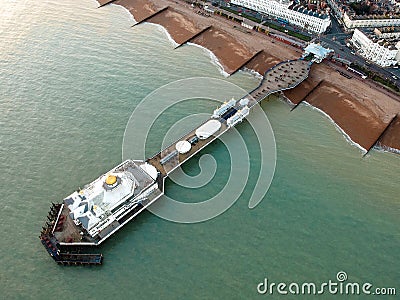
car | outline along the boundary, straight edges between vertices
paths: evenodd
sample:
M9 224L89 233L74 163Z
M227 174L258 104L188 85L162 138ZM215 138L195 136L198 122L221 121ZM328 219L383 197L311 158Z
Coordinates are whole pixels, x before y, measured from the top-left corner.
M350 52L352 53L350 54L355 55L355 52L353 51Z
M399 79L397 77L393 75L392 78L396 80Z

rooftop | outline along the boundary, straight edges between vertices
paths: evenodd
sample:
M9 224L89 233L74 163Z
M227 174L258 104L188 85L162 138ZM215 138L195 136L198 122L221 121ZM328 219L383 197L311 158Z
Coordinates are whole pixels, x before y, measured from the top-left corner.
M350 19L354 20L377 19L391 19L400 18L400 5L399 1L394 2L390 0L370 0L366 1L364 0L360 1L340 0L331 0L331 2L334 2L338 8L344 12L346 12Z
M396 46L398 42L399 41L397 36L381 38L381 32L380 28L379 30L375 28L376 29L357 29L360 31L365 35L373 42L379 44L379 45L389 49L390 50L396 50L397 48Z
M307 55L307 53L311 53L313 54L319 58L323 59L323 58L327 57L327 55L333 50L325 48L319 44L312 43L308 45L304 50Z
M308 2L304 1L294 1L289 7L289 9L314 17L320 18L321 19L325 19L329 18L329 15L327 9L326 11L327 6L322 6L312 5L307 5Z
M76 191L64 199L64 204L69 208L69 215L76 225L82 225L83 228L89 231L102 220L113 213L123 203L132 197L138 195L141 191L154 182L154 179L147 173L148 169L146 165L140 166L132 161L127 161L105 174L104 174L94 181L87 185L79 191Z

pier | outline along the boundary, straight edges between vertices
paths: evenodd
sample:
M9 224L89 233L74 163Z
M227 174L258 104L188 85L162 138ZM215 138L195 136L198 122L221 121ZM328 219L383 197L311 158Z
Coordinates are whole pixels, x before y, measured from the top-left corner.
M296 87L308 77L310 69L311 63L302 59L288 61L282 62L266 71L263 78L258 87L237 101L234 106L221 116L217 118L211 117L184 135L177 141L173 143L146 161L156 167L164 178L172 172L193 156L215 140L231 128L228 123L228 118L240 110L245 106L248 106L250 109L268 96L275 93ZM210 136L199 139L197 131L210 122L215 127L210 129ZM177 143L187 142L190 146L190 150L184 153L180 153L177 149ZM241 99L248 99L246 105L242 105L240 102Z
M46 222L46 226L42 227L41 233L39 237L42 244L53 259L56 263L64 265L101 265L103 260L103 255L99 253L81 253L83 247L70 247L66 249L62 248L54 233L55 231L60 229L64 222L65 218L61 213L64 207L64 204L55 204L53 203L48 214L47 218L49 222Z
M294 88L306 79L308 78L311 66L311 63L303 59L294 60L286 61L279 63L273 67L266 71L261 82L258 87L249 93L251 97L253 97L257 103L259 102L268 96L274 93Z
M76 191L63 200L61 204L52 204L47 218L48 220L43 228L39 237L48 254L60 265L100 265L103 261L103 255L99 253L89 253L93 247L97 247L163 195L166 178L176 169L227 131L241 122L251 113L251 109L261 101L272 94L294 88L308 78L309 72L313 61L308 61L300 57L299 59L281 62L266 71L262 79L257 87L237 100L231 99L216 109L210 117L196 127L191 129L179 139L158 153L144 161L134 160L128 160L120 164L85 187ZM117 192L113 192L116 187L120 187ZM211 28L207 26L202 32ZM261 53L257 52L253 57ZM103 202L107 195L107 201Z
M125 200L111 211L103 211L107 206L100 208L101 218L96 217L88 198L92 192L92 186L88 195L82 190L76 191L59 204L52 204L47 218L48 220L43 228L39 237L47 252L60 265L100 265L103 261L103 255L99 253L90 253L92 248L98 246L163 195L166 178L176 169L227 131L241 122L251 113L251 108L271 94L294 88L306 79L309 73L312 62L301 59L282 62L266 71L263 78L258 86L247 94L237 100L232 99L214 111L210 117L198 126L190 130L179 139L158 153L144 161L125 161L108 173L117 172L130 172L134 185L134 189L129 199ZM121 178L112 175L109 183L102 181L102 188L96 183L97 188L112 191L114 182L118 186L117 177L121 183ZM79 208L77 214L82 217L76 216L71 207ZM98 224L89 226L92 221ZM97 209L101 202L96 202ZM86 216L85 211L91 214Z

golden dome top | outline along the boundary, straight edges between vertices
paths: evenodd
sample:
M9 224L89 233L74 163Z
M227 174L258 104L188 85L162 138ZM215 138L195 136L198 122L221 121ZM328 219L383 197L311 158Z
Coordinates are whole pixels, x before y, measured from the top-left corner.
M114 175L110 175L112 174L108 175L105 181L107 185L114 185L117 181L117 177Z

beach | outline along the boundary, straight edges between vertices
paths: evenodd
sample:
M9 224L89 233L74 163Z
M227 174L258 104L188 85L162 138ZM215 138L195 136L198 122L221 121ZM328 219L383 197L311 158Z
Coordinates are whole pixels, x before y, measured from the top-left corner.
M191 7L187 2L162 0L155 1L147 0L118 0L111 3L122 5L129 11L137 22L145 21L163 26L178 45L188 42L194 43L211 51L216 57L226 73L231 74L244 67L262 74L280 61L299 58L303 52L298 49L258 32L246 30L238 24L222 16L206 14L197 7ZM309 78L295 88L283 93L294 104L305 101L326 113L349 137L355 143L365 150L370 150L378 141L380 146L390 151L400 147L400 125L396 122L391 122L400 111L400 97L354 75L350 78L346 78L339 73L335 65L324 63L312 66ZM100 4L108 3L104 0Z
M257 286L266 276L272 282L314 282L335 281L337 272L344 270L348 275L348 282L371 282L377 287L399 287L400 256L398 167L400 156L375 150L363 159L358 149L350 144L329 119L307 104L298 106L293 112L280 95L274 95L259 104L273 127L277 150L276 172L270 188L257 208L248 209L249 200L258 183L261 163L259 141L249 121L237 126L239 136L224 135L227 144L217 141L183 165L183 172L191 177L201 174L216 162L216 172L208 184L198 188L188 188L172 180L166 184L167 195L179 202L199 203L214 198L228 182L235 185L241 184L240 162L233 161L229 150L243 137L250 159L250 174L240 198L228 211L212 220L192 225L170 222L146 212L92 252L102 252L106 260L101 267L62 267L55 265L38 238L51 202L60 202L69 194L123 161L121 150L126 126L133 112L148 95L167 84L191 77L223 78L206 51L186 44L176 50L160 25L145 24L130 28L135 22L126 9L116 4L100 8L94 0L41 1L34 5L24 1L4 0L0 21L4 33L0 39L2 66L0 77L1 97L0 168L8 183L0 185L3 207L0 213L3 229L0 273L2 277L0 291L5 299L45 299L50 296L62 300L83 297L90 299L126 298L143 299L258 299ZM186 118L188 128L194 126L193 114L207 114L219 104L215 101L192 98L166 109L157 117L147 136L146 157L158 152L174 124ZM249 91L257 86L260 78L241 71L223 80ZM150 122L153 112L159 112L158 97L153 97L153 103L144 106L143 117ZM137 135L147 130L147 126L140 124L131 138L141 148ZM220 93L230 95L232 91L225 87ZM138 152L130 158L144 159ZM183 94L177 89L174 94L178 97Z

